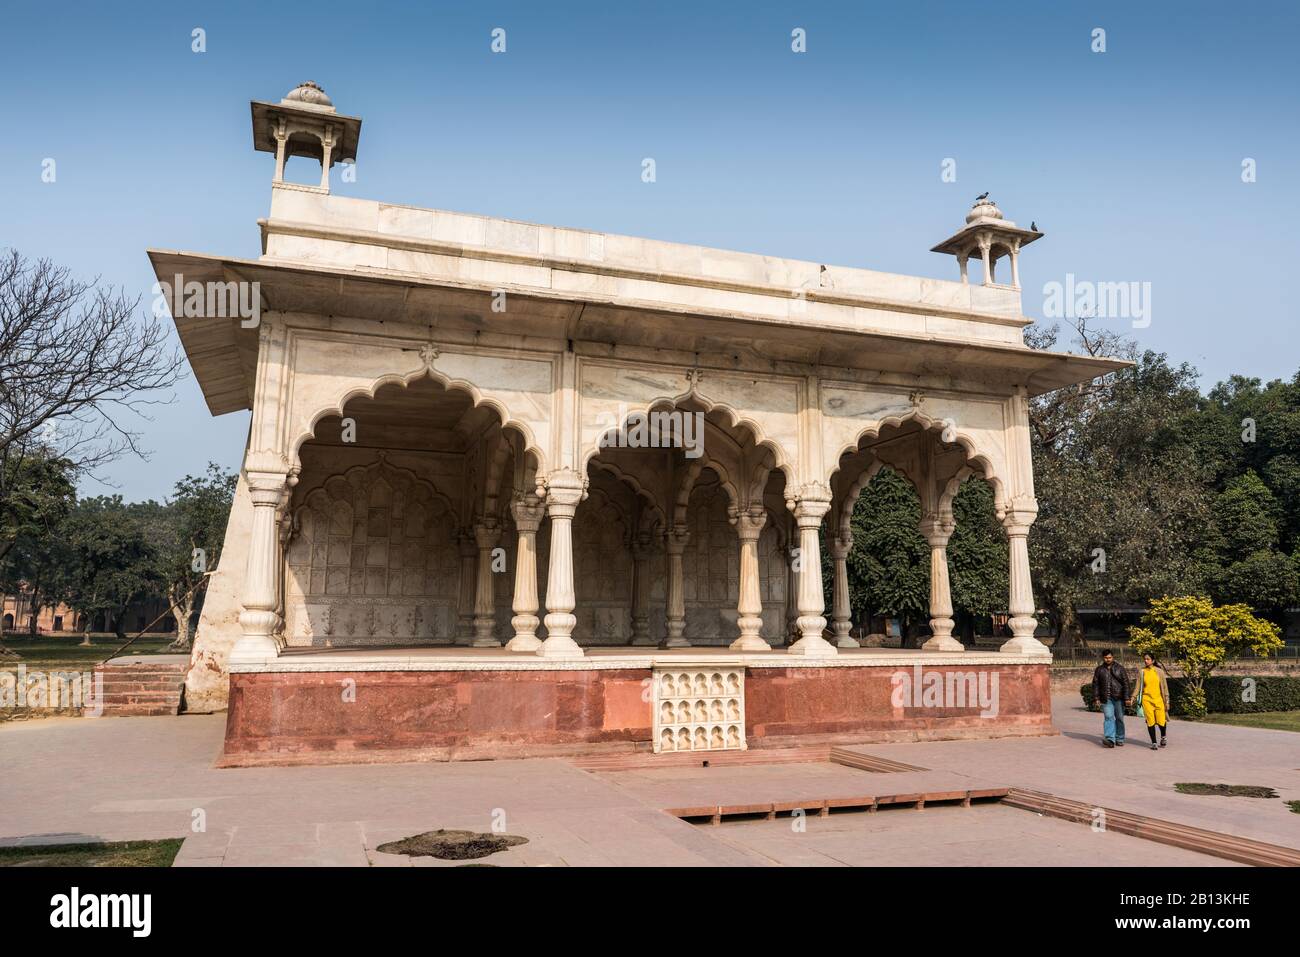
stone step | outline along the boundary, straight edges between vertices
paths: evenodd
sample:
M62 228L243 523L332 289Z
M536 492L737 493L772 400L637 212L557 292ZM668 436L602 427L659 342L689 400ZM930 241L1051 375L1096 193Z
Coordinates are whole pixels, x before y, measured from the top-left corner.
M142 681L138 680L117 679L111 680L105 679L101 685L105 692L123 692L143 690L175 690L183 683L175 679Z
M831 762L861 770L882 773L887 773L913 771L922 771L927 769L876 756L833 746L828 754Z
M629 753L582 755L569 759L575 766L588 771L614 771L680 767L700 767L706 763L711 767L743 765L759 765L825 762L828 758L828 749L824 746L759 749L741 751L707 751L656 753L646 751Z
M1254 866L1300 866L1300 850L1133 813L1107 808L1027 789L1013 788L1003 804L1078 823L1093 824L1098 810L1104 811L1104 829Z
M1010 790L1004 786L974 789L963 789L821 797L749 804L711 804L672 808L666 808L665 812L681 819L691 821L707 820L716 827L726 818L762 816L772 821L779 815L801 811L808 816L814 813L821 817L827 817L833 811L862 811L873 813L882 808L895 807L923 811L927 805L952 804L968 807L975 801L990 802L1005 800Z
M180 701L177 697L169 701L114 701L104 700L101 705L98 717L106 717L149 715L161 715L174 716L179 713ZM89 711L83 709L83 716L96 716Z
M143 662L112 663L96 666L95 673L102 679L101 716L143 716L174 715L179 712L182 701L184 680L189 664L182 662Z

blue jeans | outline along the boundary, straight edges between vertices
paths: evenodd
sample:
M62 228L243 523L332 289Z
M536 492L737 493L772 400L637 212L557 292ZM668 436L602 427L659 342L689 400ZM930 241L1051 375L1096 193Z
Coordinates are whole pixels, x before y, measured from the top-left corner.
M1117 742L1125 741L1124 710L1124 701L1120 699L1112 699L1103 703L1102 707L1104 718L1104 727L1103 732L1105 739Z

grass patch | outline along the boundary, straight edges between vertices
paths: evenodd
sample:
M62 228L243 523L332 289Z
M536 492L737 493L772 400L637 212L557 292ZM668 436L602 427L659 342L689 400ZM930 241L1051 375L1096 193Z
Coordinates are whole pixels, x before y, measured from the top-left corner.
M1286 801L1286 804L1292 812L1300 814L1300 800Z
M518 844L527 843L527 838L510 835L439 829L408 838L379 845L376 850L383 853L413 856L429 856L445 860L472 860L484 857Z
M107 657L124 643L113 634L92 634L92 646L82 647L80 635L39 636L35 638L10 634L4 637L4 645L22 657L0 659L0 669L13 670L21 663L29 669L87 671ZM135 654L144 655L166 653L174 635L149 635L140 638L127 647L122 656Z
M140 841L43 845L12 847L0 847L0 867L171 867L184 839L167 839L156 841Z
M1287 731L1300 732L1300 710L1292 711L1263 712L1238 714L1230 713L1213 713L1200 720L1209 723Z
M1173 786L1180 793L1195 795L1222 796L1235 796L1255 798L1278 798L1279 796L1273 788L1260 786L1195 783L1177 783Z

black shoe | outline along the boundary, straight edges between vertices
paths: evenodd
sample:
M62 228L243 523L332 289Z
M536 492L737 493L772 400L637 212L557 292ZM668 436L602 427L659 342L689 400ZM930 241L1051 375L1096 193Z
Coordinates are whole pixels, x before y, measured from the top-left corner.
M1104 747L1109 748L1113 748L1116 746L1114 741L1110 739L1104 739Z
M1115 743L1116 748L1117 747L1123 747L1125 742L1121 740L1117 740Z
M1150 746L1151 751L1152 750L1158 750L1158 746L1159 747L1156 743L1152 743Z
M1159 746L1163 748L1163 747L1167 746L1167 739L1166 739L1162 737Z

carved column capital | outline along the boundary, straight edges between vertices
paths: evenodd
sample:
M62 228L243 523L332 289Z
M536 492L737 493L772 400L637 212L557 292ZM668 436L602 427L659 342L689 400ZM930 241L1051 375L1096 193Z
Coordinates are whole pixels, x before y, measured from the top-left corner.
M741 541L758 541L767 520L767 511L760 505L753 505L743 511L734 507L728 509L730 522L737 528L737 532Z
M536 533L545 515L545 505L532 496L526 496L512 502L510 508L516 529L521 533Z
M689 529L685 526L674 526L664 532L665 549L669 555L679 555L683 554L690 538Z
M655 538L648 532L643 531L633 538L631 545L631 549L634 559L639 561L648 559L653 556L656 550Z
M577 505L586 497L586 480L572 469L562 469L551 473L547 476L545 484L547 512L553 517L557 515L571 517L575 514Z
M945 511L934 513L928 513L923 516L919 524L919 530L921 534L932 548L941 547L946 547L950 538L955 529L955 518L951 512Z
M1026 496L1014 498L1000 517L1006 533L1010 536L1023 536L1028 534L1029 528L1035 520L1038 512L1038 505L1036 499Z
M477 547L475 536L470 532L462 530L457 538L458 550L462 559L477 557Z
M793 514L800 529L820 527L823 519L830 510L832 497L830 488L820 483L810 483L801 487L793 498L787 500L787 507Z
M474 528L474 541L479 549L489 549L495 547L500 540L501 530L499 522L494 518L489 518L479 521Z

